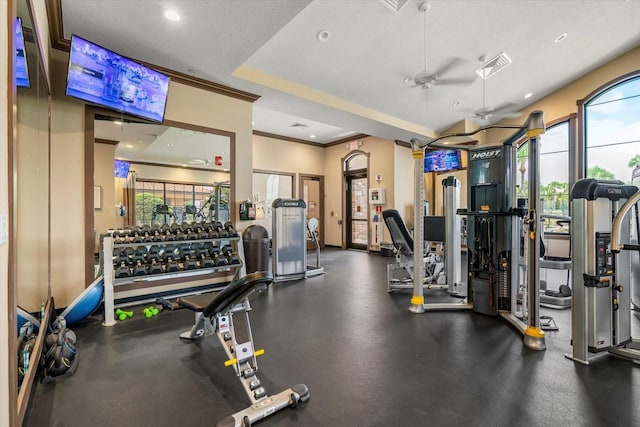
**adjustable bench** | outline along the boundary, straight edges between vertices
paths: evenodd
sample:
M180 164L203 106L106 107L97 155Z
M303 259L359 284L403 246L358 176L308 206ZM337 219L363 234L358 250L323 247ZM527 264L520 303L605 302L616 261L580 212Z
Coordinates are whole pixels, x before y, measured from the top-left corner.
M178 301L180 305L195 312L196 320L191 330L181 334L181 339L198 340L215 333L226 352L228 359L224 362L225 366L233 366L237 376L251 402L249 407L219 421L216 427L243 427L248 426L286 407L296 407L299 402L306 402L311 396L305 384L299 384L270 397L257 377L257 357L265 353L263 349L255 350L248 315L250 310L249 297L255 293L264 291L273 280L272 273L262 271L248 274L241 278L235 277L229 285L220 292L204 294L183 298ZM244 323L246 327L246 342L238 343L233 321L233 314L243 311L245 316Z

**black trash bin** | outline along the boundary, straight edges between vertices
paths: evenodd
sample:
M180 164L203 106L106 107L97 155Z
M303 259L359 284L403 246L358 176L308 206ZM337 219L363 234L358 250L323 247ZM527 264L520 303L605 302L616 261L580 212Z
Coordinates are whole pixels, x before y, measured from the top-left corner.
M247 227L242 234L243 246L245 258L245 265L247 274L258 271L269 271L269 240L268 231L263 227L259 225L252 225Z

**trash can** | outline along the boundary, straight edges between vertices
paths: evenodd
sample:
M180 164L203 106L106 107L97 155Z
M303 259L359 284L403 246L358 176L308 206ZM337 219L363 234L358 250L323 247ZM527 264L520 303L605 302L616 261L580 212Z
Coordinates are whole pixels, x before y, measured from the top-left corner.
M247 227L242 234L243 246L245 258L245 265L247 274L258 271L269 271L269 240L268 231L263 227L259 225L252 225Z

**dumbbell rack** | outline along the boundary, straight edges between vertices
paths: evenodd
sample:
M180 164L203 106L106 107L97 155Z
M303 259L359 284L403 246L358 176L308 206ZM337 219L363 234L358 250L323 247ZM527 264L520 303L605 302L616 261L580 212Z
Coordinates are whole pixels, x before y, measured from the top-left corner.
M134 300L141 303L144 298L156 294L179 296L188 295L209 288L222 285L231 281L237 270L244 268L244 260L243 248L240 235L233 237L224 237L200 239L187 238L186 234L184 239L163 242L159 241L115 243L114 233L112 232L103 238L103 254L111 254L103 257L105 318L102 325L111 326L116 323L114 313L117 301ZM129 247L145 246L148 251L152 246L157 245L162 249L171 246L175 248L203 244L213 244L221 248L225 245L231 245L234 255L238 257L239 263L208 267L202 267L200 260L195 260L196 268L190 269L183 269L184 261L178 261L180 271L165 271L155 274L134 275L127 277L116 278L114 263L114 251Z

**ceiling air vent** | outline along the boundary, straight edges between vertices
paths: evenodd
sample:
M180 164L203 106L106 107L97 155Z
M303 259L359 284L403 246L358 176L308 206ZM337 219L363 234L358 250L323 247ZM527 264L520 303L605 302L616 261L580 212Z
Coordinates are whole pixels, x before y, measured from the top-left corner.
M512 63L512 61L506 53L502 52L497 56L485 62L483 60L483 66L476 70L476 72L481 78L486 79L492 76Z
M394 12L398 12L407 2L409 0L382 0L382 2L386 7L390 9Z

